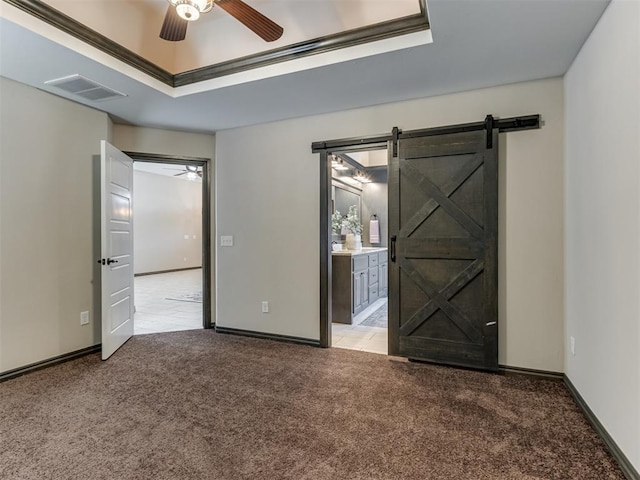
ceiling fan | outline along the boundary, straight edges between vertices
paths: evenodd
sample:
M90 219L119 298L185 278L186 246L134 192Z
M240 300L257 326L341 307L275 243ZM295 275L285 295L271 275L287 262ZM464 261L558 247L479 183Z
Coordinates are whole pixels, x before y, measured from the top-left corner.
M168 41L181 41L185 39L188 22L198 20L202 13L206 13L212 10L214 6L218 6L235 18L267 42L271 42L280 38L284 32L283 28L241 0L168 0L169 4L159 37Z
M175 174L172 176L178 176L187 175L187 178L194 181L197 177L202 178L203 173L201 168L193 165L184 165L184 170L180 169L180 173ZM174 170L178 170L174 168L166 167L164 169Z

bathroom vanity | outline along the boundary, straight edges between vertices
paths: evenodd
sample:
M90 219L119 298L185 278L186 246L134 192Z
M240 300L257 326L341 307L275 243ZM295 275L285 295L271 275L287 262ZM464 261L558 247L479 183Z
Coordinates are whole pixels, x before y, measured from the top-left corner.
M366 247L358 251L340 251L332 252L332 322L336 323L351 324L354 316L359 313L379 298L386 297L388 293L388 255L387 248Z

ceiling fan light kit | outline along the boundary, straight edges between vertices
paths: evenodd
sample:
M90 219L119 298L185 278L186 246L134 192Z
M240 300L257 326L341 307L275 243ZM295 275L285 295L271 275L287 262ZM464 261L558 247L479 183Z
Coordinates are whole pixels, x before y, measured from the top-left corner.
M202 13L207 13L214 7L213 0L168 0L176 9L178 16L187 21L194 21L198 19Z
M159 37L168 41L183 41L186 37L186 32L188 23L199 19L201 14L209 12L216 5L247 27L267 42L278 40L283 34L283 28L241 0L168 0L169 4Z

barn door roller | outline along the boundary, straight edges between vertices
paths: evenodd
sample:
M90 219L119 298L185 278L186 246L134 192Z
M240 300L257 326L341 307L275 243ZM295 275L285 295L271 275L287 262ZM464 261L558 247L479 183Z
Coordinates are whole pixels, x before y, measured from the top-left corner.
M494 117L491 115L487 115L485 119L486 141L486 149L493 149L493 137L494 121Z

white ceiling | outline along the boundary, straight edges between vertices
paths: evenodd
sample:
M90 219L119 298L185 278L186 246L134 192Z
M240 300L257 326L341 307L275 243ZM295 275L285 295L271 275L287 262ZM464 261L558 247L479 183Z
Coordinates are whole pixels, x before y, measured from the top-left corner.
M99 103L81 102L109 113L119 121L144 126L206 132L271 121L524 81L563 75L566 71L607 5L609 0L429 0L428 5L434 43L366 57L191 94L184 89L178 98L167 88L159 87L128 67L107 67L102 63L113 63L104 55L92 55L102 61L88 58L87 47L79 46L84 55L34 33L32 24L27 28L7 20L6 9L14 9L4 3L0 23L0 75L46 90L43 81L78 73L127 94L126 98Z
M386 148L382 150L374 150L359 152L348 152L347 155L365 167L370 167L383 166L388 164L388 152Z
M202 179L200 177L193 179L188 178L187 175L182 175L176 176L176 174L180 174L186 170L186 167L182 165L146 162L134 161L133 166L134 170L139 171L160 175L173 177L178 180L191 181L198 183L202 183Z

